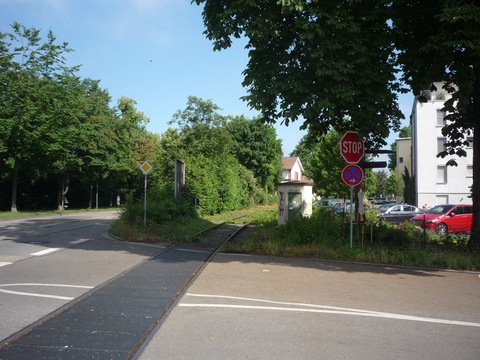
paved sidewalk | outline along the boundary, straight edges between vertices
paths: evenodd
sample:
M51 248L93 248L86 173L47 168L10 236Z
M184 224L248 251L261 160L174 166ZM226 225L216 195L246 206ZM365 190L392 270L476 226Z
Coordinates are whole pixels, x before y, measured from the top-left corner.
M138 359L145 360L170 359L206 359L210 360L241 359L326 359L332 360L439 359L480 359L480 279L478 273L468 273L378 266L320 260L237 255L220 253L216 255L195 281L191 284L145 347Z

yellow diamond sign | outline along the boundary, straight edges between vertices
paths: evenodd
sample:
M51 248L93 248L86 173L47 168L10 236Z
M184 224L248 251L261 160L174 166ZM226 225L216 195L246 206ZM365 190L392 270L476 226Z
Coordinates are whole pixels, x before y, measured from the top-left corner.
M146 161L145 161L141 164L140 168L145 175L149 173L152 170L152 166Z

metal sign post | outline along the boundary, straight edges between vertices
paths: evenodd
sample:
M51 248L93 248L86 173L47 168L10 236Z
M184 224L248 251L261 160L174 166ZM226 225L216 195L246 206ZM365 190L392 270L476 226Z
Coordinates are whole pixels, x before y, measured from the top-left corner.
M357 131L347 131L342 137L340 141L340 152L342 156L348 164L342 171L342 178L345 183L350 186L350 248L353 248L353 216L352 212L353 208L353 187L359 185L363 180L364 175L363 173L363 169L356 164L364 157L364 142Z
M353 188L358 185L362 182L364 177L363 170L357 165L353 164L349 164L343 169L342 174L342 179L344 183L350 186L350 248L354 247L353 246L353 213L352 215L353 207Z
M144 227L146 227L146 213L147 193L147 174L152 170L152 166L148 163L147 158L145 158L145 161L141 164L140 169L144 174L145 175L144 186Z
M350 248L354 247L353 246L353 216L352 212L353 198L353 186L350 186Z

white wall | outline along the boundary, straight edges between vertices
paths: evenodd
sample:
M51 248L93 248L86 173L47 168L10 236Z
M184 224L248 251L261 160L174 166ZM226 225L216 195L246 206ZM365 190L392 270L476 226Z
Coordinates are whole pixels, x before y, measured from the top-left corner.
M284 180L296 180L300 181L301 179L302 174L302 170L298 161L296 161L291 170L283 170L282 172L282 176ZM295 173L299 174L298 175L298 178L295 178Z
M467 157L451 156L443 158L437 158L438 148L438 138L444 138L441 132L442 126L437 125L437 109L442 109L445 100L435 100L435 92L431 100L426 103L420 103L415 100L411 116L412 128L413 171L415 175L417 195L417 206L421 207L425 206L429 208L442 203L471 203L471 199L468 197L473 180L467 165L472 165L473 153L471 148L467 148ZM448 160L454 158L457 162L458 166L446 166L446 182L442 183L439 179L437 172L439 166L445 166Z
M278 201L278 225L280 226L285 224L288 220L288 193L302 193L302 207L301 212L303 216L307 217L311 216L312 212L312 205L313 199L312 186L300 183L282 183L277 185Z

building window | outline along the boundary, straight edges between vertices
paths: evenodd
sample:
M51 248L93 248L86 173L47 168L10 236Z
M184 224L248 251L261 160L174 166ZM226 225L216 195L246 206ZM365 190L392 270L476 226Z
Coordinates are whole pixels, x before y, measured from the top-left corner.
M438 166L437 169L437 184L446 184L447 182L447 167L445 166Z
M472 148L473 146L473 137L467 137L468 144L467 146L468 148Z
M468 178L472 178L473 176L473 165L467 165L466 177Z
M445 124L445 111L440 110L442 109L437 109L437 126L444 126Z
M444 138L437 138L437 153L439 153L445 150L446 139Z
M399 157L399 163L402 164L403 162L403 157Z

